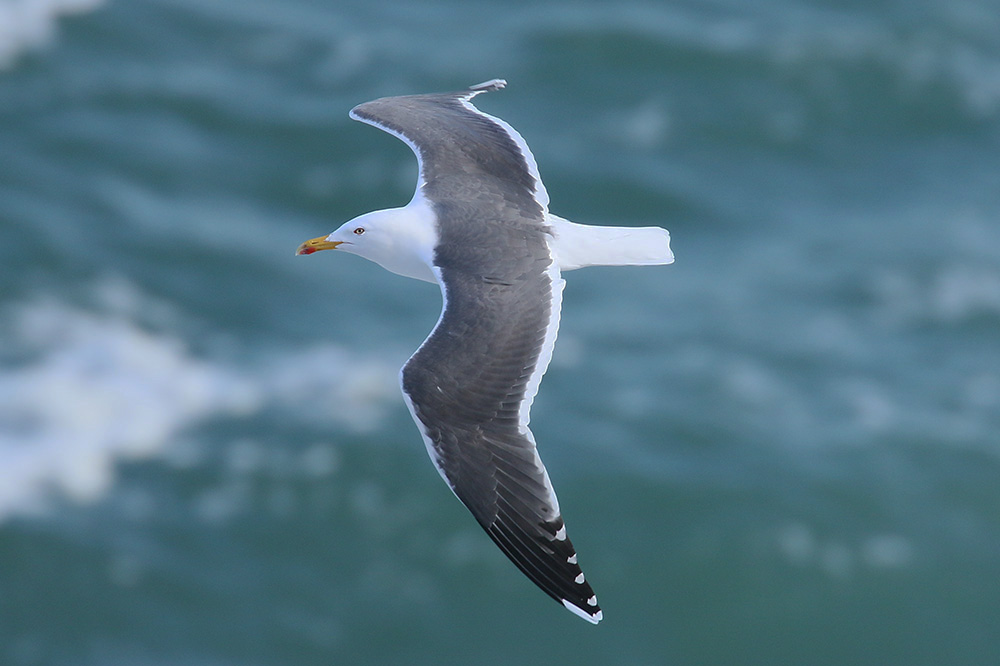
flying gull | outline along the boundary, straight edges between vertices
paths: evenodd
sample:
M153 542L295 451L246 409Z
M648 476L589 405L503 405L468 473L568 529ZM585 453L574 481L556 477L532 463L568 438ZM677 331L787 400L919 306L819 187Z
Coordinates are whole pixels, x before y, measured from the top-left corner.
M495 79L459 92L381 98L355 107L349 116L398 137L416 153L419 171L415 195L405 207L370 212L349 221L329 235L306 241L297 249L297 255L335 248L365 257L398 274L439 284L444 306L433 331L401 369L400 378L404 398L437 471L505 555L535 584L575 614L596 625L603 615L567 533L555 493L528 426L530 407L552 354L559 323L564 271L594 265L652 265L673 263L669 234L665 229L591 226L572 223L548 212L549 199L534 158L522 137L507 122L479 111L471 102L479 94L504 88L506 81Z

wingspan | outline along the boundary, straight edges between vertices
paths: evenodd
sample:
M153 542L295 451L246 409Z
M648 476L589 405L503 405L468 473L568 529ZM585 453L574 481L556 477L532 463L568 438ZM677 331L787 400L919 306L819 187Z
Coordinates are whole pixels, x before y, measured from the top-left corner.
M552 234L546 218L548 199L534 159L524 140L508 123L480 111L470 102L477 94L504 87L497 79L461 92L384 98L356 106L350 116L393 134L408 144L419 159L419 177L415 197L428 201L435 215L437 236L432 269L442 289L444 306L437 326L400 372L403 393L433 461L447 483L498 546L528 578L571 611L596 624L603 617L597 601L578 564L576 551L567 536L557 499L528 427L531 403L550 360L558 328L563 281L550 249Z

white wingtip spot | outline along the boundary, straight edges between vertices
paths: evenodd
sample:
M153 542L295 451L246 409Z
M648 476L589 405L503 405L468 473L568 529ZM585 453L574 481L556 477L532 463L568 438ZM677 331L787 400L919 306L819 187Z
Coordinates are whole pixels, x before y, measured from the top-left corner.
M593 596L587 600L587 604L591 606L596 606L597 604L597 598L595 594L594 596Z
M578 558L576 553L575 553L567 558L567 563L573 564L577 564L578 562Z
M576 615L593 624L598 624L603 618L603 612L599 611L595 614L592 615L581 609L575 606L566 600L562 600L562 602L565 607Z
M567 539L565 524L559 528L559 529L555 534L554 539L562 541Z
M503 89L506 85L506 81L503 79L494 79L470 86L469 90L476 92L485 92Z
M583 584L585 581L585 577L583 573L582 572L573 580L578 584Z

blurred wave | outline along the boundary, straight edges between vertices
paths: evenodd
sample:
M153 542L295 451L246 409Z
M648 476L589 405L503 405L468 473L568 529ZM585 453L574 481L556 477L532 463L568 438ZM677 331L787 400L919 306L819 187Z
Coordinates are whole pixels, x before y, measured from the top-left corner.
M751 5L733 0L511 3L144 0L124 2L0 1L0 662L11 665L406 663L502 663L988 664L999 649L991 621L1000 611L1000 596L989 586L999 562L1000 300L1000 16L991 0L916 3L772 0ZM532 427L606 618L595 634L522 581L440 482L399 397L396 372L438 318L439 292L350 257L293 258L295 246L366 210L404 203L412 193L416 164L404 144L346 118L352 105L383 95L451 89L499 76L510 86L477 102L521 131L534 152L557 214L583 223L667 226L678 262L664 269L593 269L569 273L559 343L533 412Z
M29 49L36 49L51 42L57 30L57 21L60 16L91 12L103 5L103 0L5 0L0 6L0 70L13 65L20 54Z
M214 419L246 419L267 409L289 413L289 418L334 422L359 432L373 429L381 418L386 401L397 396L393 369L374 359L360 357L334 344L275 352L242 363L201 357L191 352L183 338L164 331L150 331L130 320L129 312L149 307L142 294L121 277L98 284L102 300L114 307L109 313L88 312L50 297L4 309L5 332L0 341L6 349L19 349L18 360L0 376L0 521L15 511L37 511L53 490L80 502L94 502L105 495L113 483L115 466L122 461L162 456L164 449L195 425Z

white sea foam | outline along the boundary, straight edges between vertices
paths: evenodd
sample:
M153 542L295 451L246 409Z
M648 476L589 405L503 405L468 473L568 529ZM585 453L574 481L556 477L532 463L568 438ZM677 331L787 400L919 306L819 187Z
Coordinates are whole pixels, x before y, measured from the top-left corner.
M55 36L57 19L63 15L86 13L94 10L103 4L103 0L0 0L0 69L10 66L23 51L47 45Z
M820 539L809 526L799 523L794 523L784 527L777 535L777 546L780 553L793 565L817 568L833 578L843 578L851 576L857 568L862 567L868 571L900 569L910 566L914 558L914 545L906 536L893 533L877 533L863 537L858 543L850 544L844 541Z
M358 430L375 428L384 408L396 398L395 369L374 360L360 359L333 346L275 353L264 362L238 364L198 357L174 334L149 332L122 313L97 314L51 301L41 301L0 312L0 349L17 351L28 358L12 367L0 366L0 521L14 512L42 508L52 491L79 502L97 501L112 487L118 460L156 457L176 445L183 450L183 432L211 418L242 418L264 409L282 410ZM232 461L235 466L254 465L251 455ZM332 470L336 460L319 460L320 467Z
M880 316L890 323L909 323L915 321L930 321L935 323L958 324L979 316L994 318L1000 313L1000 273L992 266L969 264L956 264L939 267L930 277L917 278L913 273L898 271L881 273L872 280L872 290L878 300Z

